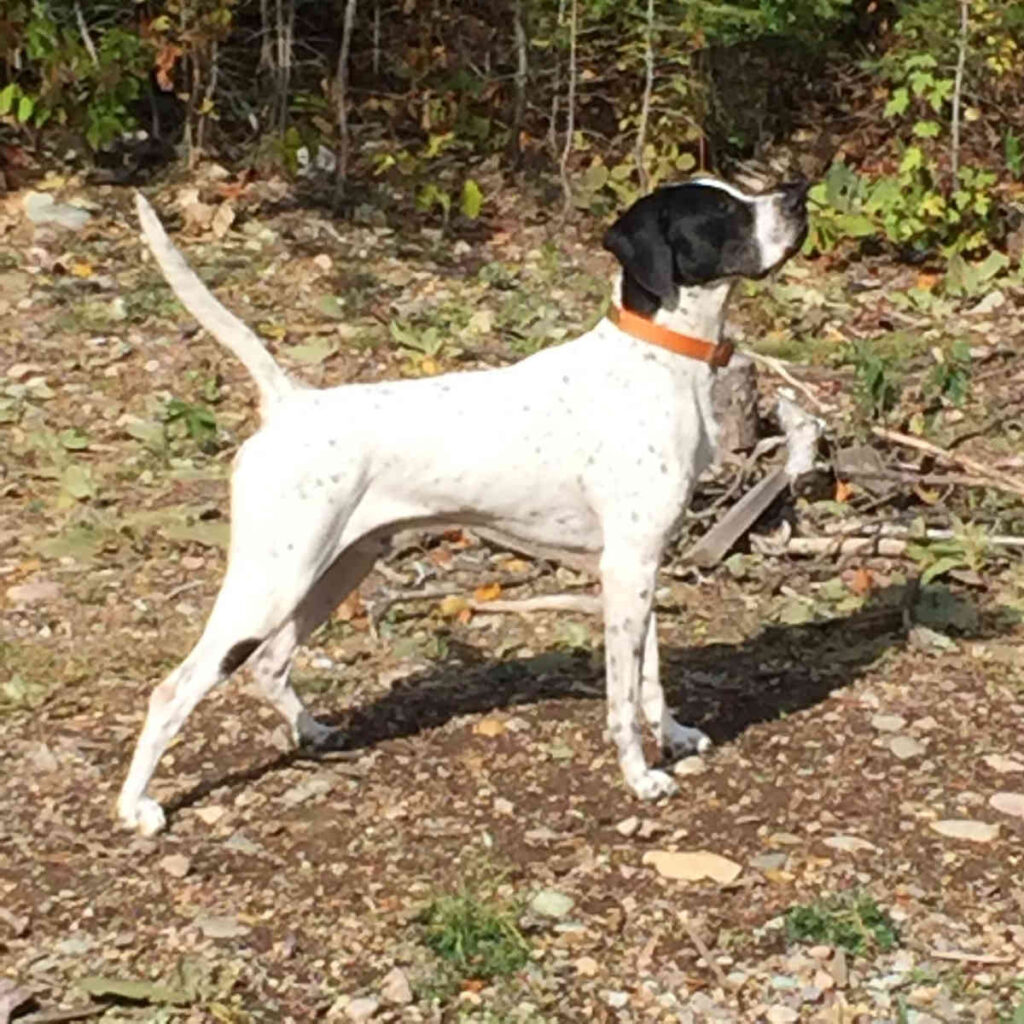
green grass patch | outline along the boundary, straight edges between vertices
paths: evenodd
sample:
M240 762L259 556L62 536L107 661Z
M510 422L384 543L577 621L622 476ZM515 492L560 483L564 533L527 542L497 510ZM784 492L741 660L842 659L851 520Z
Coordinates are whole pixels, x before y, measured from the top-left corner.
M417 919L423 930L423 943L442 961L437 987L455 988L463 980L486 980L514 974L523 968L530 959L530 946L516 924L521 907L474 888L465 887L456 893L436 897Z
M895 924L887 912L871 897L865 894L842 894L809 904L792 906L785 915L787 936L790 941L832 945L853 954L890 950L899 941Z

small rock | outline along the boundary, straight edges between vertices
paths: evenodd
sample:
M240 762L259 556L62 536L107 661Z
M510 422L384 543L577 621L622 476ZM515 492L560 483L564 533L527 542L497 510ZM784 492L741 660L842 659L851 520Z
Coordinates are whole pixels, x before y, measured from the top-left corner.
M595 977L599 972L599 964L595 959L589 956L581 956L573 963L577 973L585 977Z
M999 792L992 795L989 800L989 805L1002 813L1024 819L1024 793L1006 792Z
M639 819L635 816L630 816L616 824L615 828L618 833L626 838L630 837L636 832L639 827L640 823Z
M703 758L697 755L693 755L681 759L674 764L673 771L677 776L693 776L703 774L707 769L707 765Z
M25 197L23 204L26 215L35 224L54 224L72 230L80 230L91 218L91 213L79 207L61 203L56 203L52 195L46 193L30 192Z
M986 765L1001 774L1005 773L1024 772L1024 761L998 754L988 755L983 759Z
M172 854L161 858L159 865L161 869L172 877L179 879L184 878L189 872L191 863L190 858L181 854Z
M788 854L781 852L770 852L757 855L749 862L751 867L760 870L779 870L783 868L788 858Z
M57 599L61 592L59 585L51 581L43 580L36 580L25 583L11 586L6 591L7 598L14 604L28 605L49 602Z
M629 994L622 991L607 991L603 993L604 999L607 1005L614 1009L619 1009L625 1007L629 1001Z
M241 923L233 916L212 916L208 917L201 917L196 920L196 924L207 938L218 939L226 939L240 937L249 933L249 927Z
M380 1006L379 1001L373 997L361 997L350 1000L345 1008L347 1019L353 1022L362 1022L371 1019L377 1012Z
M938 722L934 717L929 715L920 718L911 723L911 729L922 731L930 731L938 728Z
M742 871L741 865L723 856L707 851L697 851L681 852L658 850L651 850L644 854L642 860L644 864L651 864L659 874L666 878L690 881L698 881L707 878L722 884L730 884L738 878Z
M815 972L813 978L813 983L815 987L825 991L831 990L835 985L835 980L831 974L819 968Z
M398 1005L407 1005L413 1002L413 993L407 976L401 968L396 966L383 979L380 991L381 997L387 1002Z
M899 760L906 760L924 754L928 748L914 737L903 735L892 737L888 744L889 749Z
M877 730L881 732L893 733L898 732L903 729L906 724L906 720L902 717L898 715L882 714L878 714L872 717L871 722L872 726Z
M827 945L817 945L812 947L808 951L808 955L814 959L823 962L828 960L832 955L832 947Z
M995 839L999 832L999 825L968 819L950 819L930 822L931 829L944 837L986 843Z
M327 253L322 253L315 256L312 262L321 272L326 273L332 269L333 263L332 259Z
M280 798L282 802L290 806L296 806L314 797L324 795L333 788L333 782L330 778L320 775L307 780L287 790Z
M838 835L825 838L823 843L833 849L839 850L844 852L855 853L862 851L873 851L877 849L875 845L865 840L855 836L843 835Z
M558 919L566 916L571 910L574 905L574 900L565 894L553 889L542 889L530 900L529 907L536 914Z
M789 1007L777 1005L769 1007L766 1013L766 1020L771 1024L792 1024L800 1019L798 1012Z
M212 826L224 816L228 811L225 807L217 805L211 805L197 809L196 814L204 824Z
M496 797L493 804L494 813L508 816L514 814L514 804L505 798L501 797Z

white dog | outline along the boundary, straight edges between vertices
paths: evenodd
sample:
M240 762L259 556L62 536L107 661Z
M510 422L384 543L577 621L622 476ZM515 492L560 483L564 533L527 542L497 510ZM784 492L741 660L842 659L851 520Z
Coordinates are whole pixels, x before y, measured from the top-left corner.
M647 766L641 745L641 712L673 757L708 746L708 737L670 717L660 683L652 602L662 549L717 447L711 399L714 367L728 361L729 349L721 340L725 307L736 277L761 277L797 251L806 233L805 182L750 196L711 178L660 189L636 202L606 233L604 243L623 265L612 313L585 335L505 368L386 383L308 390L287 377L253 333L213 297L175 249L146 200L136 199L143 235L173 291L202 325L242 361L258 386L263 426L239 449L232 479L230 553L225 579L201 638L186 659L156 688L117 807L124 824L150 835L165 825L162 807L144 793L159 759L199 699L239 667L249 663L262 692L290 725L296 743L329 745L332 731L309 715L288 680L295 648L366 575L396 529L456 524L599 572L603 595L609 725L626 783L639 798L653 799L676 790L670 774Z

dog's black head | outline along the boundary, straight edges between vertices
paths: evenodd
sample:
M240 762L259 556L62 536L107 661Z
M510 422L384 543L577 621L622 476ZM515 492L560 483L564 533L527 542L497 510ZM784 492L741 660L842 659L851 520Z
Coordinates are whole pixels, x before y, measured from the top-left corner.
M605 232L603 243L619 260L623 268L623 305L648 317L663 305L673 306L680 287L700 286L727 277L762 277L792 255L802 244L807 232L806 198L808 182L794 182L760 195L748 195L715 179L701 179L683 184L663 187L639 200Z

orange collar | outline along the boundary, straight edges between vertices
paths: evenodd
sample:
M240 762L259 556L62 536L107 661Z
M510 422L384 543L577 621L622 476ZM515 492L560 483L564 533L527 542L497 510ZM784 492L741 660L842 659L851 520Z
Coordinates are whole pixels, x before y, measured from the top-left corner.
M703 361L716 368L728 366L733 353L732 342L723 341L716 344L680 333L658 324L640 315L613 305L609 307L607 318L622 330L633 337L699 361Z

